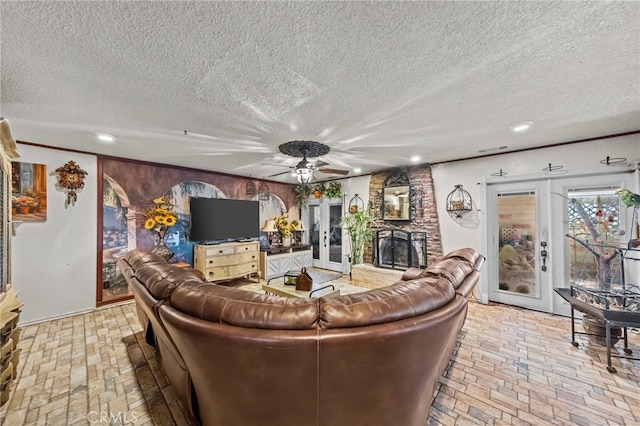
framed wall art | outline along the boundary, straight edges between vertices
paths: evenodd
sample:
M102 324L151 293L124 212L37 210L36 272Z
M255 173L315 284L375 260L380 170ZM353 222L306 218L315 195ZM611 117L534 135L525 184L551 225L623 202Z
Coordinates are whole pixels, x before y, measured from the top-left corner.
M13 162L11 180L12 188L11 197L12 219L15 222L42 222L46 221L47 215L47 197L46 166L43 164L39 164L20 162Z

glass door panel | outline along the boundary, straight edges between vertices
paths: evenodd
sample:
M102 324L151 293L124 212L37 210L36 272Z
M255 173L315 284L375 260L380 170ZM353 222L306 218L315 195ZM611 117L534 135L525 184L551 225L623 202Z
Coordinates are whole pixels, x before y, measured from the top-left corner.
M551 251L548 239L550 231L548 207L548 191L544 182L522 182L490 185L487 189L488 202L492 211L490 216L488 257L488 300L547 312L551 311L552 292L550 255Z
M318 268L342 271L343 249L342 245L343 237L341 221L342 215L342 205L341 200L334 201L333 199L321 198L319 199L309 200L308 206L307 221L309 225L309 241L312 246L313 265Z
M329 262L342 263L342 228L341 224L342 212L342 204L334 204L329 206Z
M320 257L320 204L310 204L308 207L308 224L310 230L309 233L309 241L312 247L312 255L314 261L319 261Z
M613 188L603 188L601 189L571 189L568 194L569 199L576 199L581 205L584 211L591 220L593 230L597 233L600 243L606 251L609 246L612 251L621 245L620 220L620 200ZM596 259L585 247L571 238L566 238L570 276L570 280L572 284L597 287L598 281ZM595 243L594 237L586 226L577 208L572 203L568 203L567 213L568 217L568 235L591 245ZM619 258L615 257L609 275L602 278L614 285L620 285L621 281Z
M497 204L498 208L498 232L499 248L498 287L499 291L503 291L538 297L540 292L537 284L536 271L536 192L498 194Z

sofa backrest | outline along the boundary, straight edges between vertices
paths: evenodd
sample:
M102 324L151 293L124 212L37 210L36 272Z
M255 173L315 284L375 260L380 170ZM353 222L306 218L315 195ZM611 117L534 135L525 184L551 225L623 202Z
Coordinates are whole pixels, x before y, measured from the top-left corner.
M128 252L124 259L125 262L118 262L126 279L133 275L149 292L155 299L160 300L167 299L175 288L180 284L184 282L198 282L202 284L203 280L191 271L177 267L169 263L159 255L141 250L136 249Z
M136 276L156 299L168 299L173 291L180 285L187 282L204 283L201 279L189 271L170 265L155 264L151 263L143 266L136 270Z
M313 329L317 327L330 328L360 327L411 318L440 308L455 298L455 292L449 281L435 276L407 282L401 281L390 286L355 294L326 298L286 298L250 292L244 290L196 282L185 282L173 290L170 296L171 306L181 312L199 319L242 327L268 329L291 330Z
M169 263L162 257L152 252L136 249L130 251L126 254L124 258L129 265L135 270L140 267L146 264L154 263L165 264Z
M441 279L418 279L410 281L400 281L389 286L349 295L320 299L320 327L325 328L337 328L366 326L400 320L420 315L437 309L449 303L455 296L454 289L448 281Z
M207 283L186 282L174 290L170 298L171 306L177 310L194 317L212 322L250 328L291 330L314 329L317 325L319 305L316 298L288 298L257 293L235 288Z
M460 248L462 249L457 249L450 252L443 256L443 259L457 258L465 261L471 265L475 265L478 260L481 256L475 249L471 248Z
M441 277L448 280L457 291L464 284L466 296L467 288L474 286L478 278L476 277L483 265L485 258L472 248L463 248L449 252L440 260L425 269L411 268L407 269L403 275L402 280L409 281L425 277Z

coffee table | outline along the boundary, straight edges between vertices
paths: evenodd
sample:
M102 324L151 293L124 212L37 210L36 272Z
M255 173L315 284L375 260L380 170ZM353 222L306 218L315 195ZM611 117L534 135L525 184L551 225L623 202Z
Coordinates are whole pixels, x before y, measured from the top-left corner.
M262 284L262 289L267 293L279 296L286 297L306 298L307 297L331 297L340 295L340 290L335 288L335 286L331 284L314 284L311 291L296 290L295 285L285 285L286 275L283 276L271 278L266 284Z

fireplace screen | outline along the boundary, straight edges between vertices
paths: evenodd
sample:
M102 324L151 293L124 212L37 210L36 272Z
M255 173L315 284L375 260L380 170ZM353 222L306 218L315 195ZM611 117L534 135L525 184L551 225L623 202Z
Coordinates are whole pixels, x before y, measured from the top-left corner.
M426 232L411 232L395 229L382 229L375 232L374 251L375 266L402 270L411 267L426 268L427 257Z

